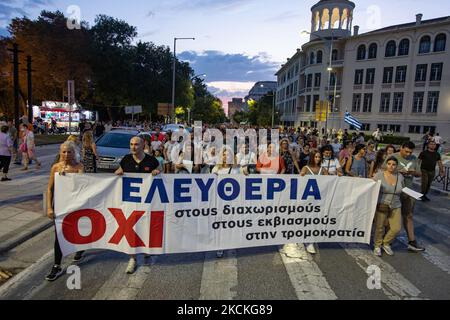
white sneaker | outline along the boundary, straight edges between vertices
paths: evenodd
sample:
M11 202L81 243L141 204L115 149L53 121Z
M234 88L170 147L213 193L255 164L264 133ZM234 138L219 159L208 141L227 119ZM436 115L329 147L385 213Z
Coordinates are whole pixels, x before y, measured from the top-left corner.
M393 251L389 245L383 245L383 247L382 247L385 253L390 256L394 256L394 252Z
M374 255L380 257L382 257L382 251L380 247L376 247L374 250Z
M314 244L310 244L308 245L307 245L306 249L308 253L312 254L316 254L317 253L315 248Z
M135 272L136 268L136 266L137 262L135 258L130 258L126 271L127 274L133 274Z

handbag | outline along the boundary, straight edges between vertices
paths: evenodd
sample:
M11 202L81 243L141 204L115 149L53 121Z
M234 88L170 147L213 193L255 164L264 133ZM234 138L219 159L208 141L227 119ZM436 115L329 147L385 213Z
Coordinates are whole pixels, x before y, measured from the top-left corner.
M27 153L28 150L26 142L22 142L24 143L20 144L19 149L20 152L23 153Z

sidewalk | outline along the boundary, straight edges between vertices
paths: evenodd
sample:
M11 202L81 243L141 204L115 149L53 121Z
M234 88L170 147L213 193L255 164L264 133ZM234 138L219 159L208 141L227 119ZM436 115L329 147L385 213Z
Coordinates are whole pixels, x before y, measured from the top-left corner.
M46 216L43 209L43 194L47 188L48 178L51 165L55 157L55 151L60 147L56 146L46 146L37 148L37 154L39 159L42 163L42 167L39 171L35 169L35 164L30 165L30 170L26 172L20 171L21 166L11 165L9 176L13 181L0 183L0 255L33 237L51 226L53 224Z

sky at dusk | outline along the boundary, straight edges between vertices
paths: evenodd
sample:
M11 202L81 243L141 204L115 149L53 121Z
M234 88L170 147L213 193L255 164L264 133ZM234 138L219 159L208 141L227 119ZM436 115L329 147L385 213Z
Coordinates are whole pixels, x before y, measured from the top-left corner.
M195 41L177 41L177 52L180 59L190 62L196 74L207 74L206 81L211 91L222 99L225 103L233 97L244 97L256 81L265 80L276 80L274 74L285 61L295 53L296 49L309 40L308 36L301 35L302 30L310 30L311 16L310 8L319 1L315 0L127 0L0 0L0 35L7 35L6 27L13 17L25 15L30 18L36 18L42 10L59 10L69 16L68 8L73 5L79 6L81 19L92 24L99 13L122 19L138 28L138 40L173 47L173 37L196 37ZM415 21L415 14L422 13L428 19L450 15L450 0L354 0L356 6L353 25L360 25L360 33L391 25Z

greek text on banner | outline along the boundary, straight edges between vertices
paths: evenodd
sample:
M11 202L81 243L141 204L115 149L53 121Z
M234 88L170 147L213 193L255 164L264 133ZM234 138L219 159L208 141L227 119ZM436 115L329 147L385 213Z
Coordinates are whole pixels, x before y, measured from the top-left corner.
M253 176L231 175L224 176L206 175L165 175L157 177L133 174L121 177L104 175L55 175L55 208L58 239L65 256L80 250L97 249L106 249L132 254L168 254L211 251L299 243L370 243L370 235L381 183L370 180L341 177L314 176L304 177L287 175L283 176L257 175Z

